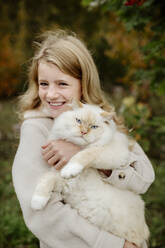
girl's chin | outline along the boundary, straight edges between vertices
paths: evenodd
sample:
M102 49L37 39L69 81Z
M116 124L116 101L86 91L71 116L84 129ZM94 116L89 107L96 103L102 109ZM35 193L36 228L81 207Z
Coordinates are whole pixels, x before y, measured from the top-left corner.
M60 114L66 110L59 109L61 110L57 109L59 110L56 110L52 109L54 110L50 109L49 110L51 117L55 118L56 117Z

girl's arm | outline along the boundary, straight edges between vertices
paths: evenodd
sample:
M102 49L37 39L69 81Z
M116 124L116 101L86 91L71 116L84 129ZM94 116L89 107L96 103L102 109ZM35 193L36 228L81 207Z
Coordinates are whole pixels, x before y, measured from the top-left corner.
M49 170L49 166L43 161L41 153L41 146L45 144L46 141L51 120L44 118L42 119L30 119L25 121L22 125L20 142L14 162L12 172L14 186L18 199L20 203L26 225L40 241L50 248L59 247L64 247L71 248L75 247L84 248L91 248L114 247L123 248L125 241L122 239L109 233L100 230L78 215L76 210L72 209L68 204L63 205L61 195L56 193L55 192L50 201L44 209L40 211L35 211L31 209L30 204L35 187L40 177Z
M123 189L126 189L131 190L139 194L142 194L146 192L154 180L155 178L155 174L152 166L149 160L144 152L138 143L135 142L133 149L130 153L130 157L128 165L125 169L114 169L109 177L103 179L113 185Z

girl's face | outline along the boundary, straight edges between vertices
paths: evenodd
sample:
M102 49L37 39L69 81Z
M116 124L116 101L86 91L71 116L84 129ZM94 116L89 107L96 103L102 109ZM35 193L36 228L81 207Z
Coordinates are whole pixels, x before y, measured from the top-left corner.
M39 96L42 103L47 109L51 115L52 117L56 117L61 113L67 110L68 110L68 108L67 104L70 103L73 98L79 100L80 100L81 96L81 84L80 80L62 72L57 66L51 63L41 62L40 61L38 68L38 76L39 92Z

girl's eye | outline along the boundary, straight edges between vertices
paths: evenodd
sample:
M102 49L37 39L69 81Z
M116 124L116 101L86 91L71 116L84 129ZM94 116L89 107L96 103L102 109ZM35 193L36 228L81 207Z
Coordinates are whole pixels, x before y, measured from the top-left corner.
M81 124L82 123L80 119L76 118L77 123Z
M64 86L68 86L68 83L64 82L59 82L59 85Z
M48 86L48 83L46 82L39 82L40 87L41 86L45 86L43 87Z
M91 128L94 129L98 128L98 126L96 125L92 125Z

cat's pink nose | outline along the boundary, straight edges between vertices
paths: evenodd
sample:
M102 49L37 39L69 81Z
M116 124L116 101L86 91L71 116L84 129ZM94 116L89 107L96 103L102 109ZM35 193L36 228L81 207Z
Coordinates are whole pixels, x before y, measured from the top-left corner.
M81 131L82 136L83 135L87 134L87 132L83 131Z

